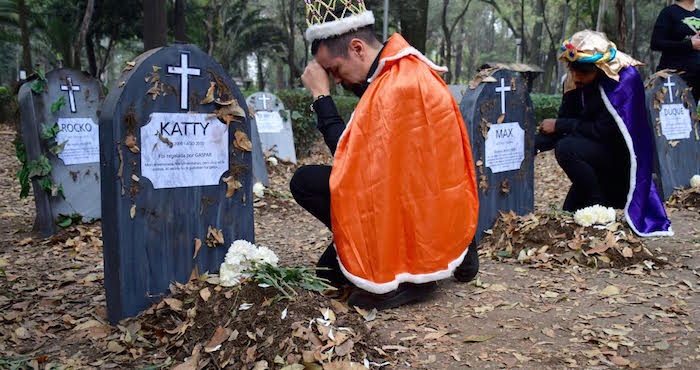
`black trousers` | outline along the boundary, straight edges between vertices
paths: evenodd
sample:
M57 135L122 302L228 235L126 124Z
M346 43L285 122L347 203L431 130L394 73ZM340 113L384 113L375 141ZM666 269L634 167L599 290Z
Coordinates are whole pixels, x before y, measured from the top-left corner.
M323 165L311 165L298 168L290 181L290 190L295 200L298 204L331 229L331 202L329 182L332 167ZM351 284L341 271L334 244L332 242L322 255L317 263L317 267L329 269L317 271L317 275L330 281L333 286L338 287Z
M630 178L630 162L629 153L623 142L622 147L601 143L587 138L568 135L559 139L554 146L556 160L573 184L567 195L563 209L572 212L585 207L597 204L615 208L625 208Z

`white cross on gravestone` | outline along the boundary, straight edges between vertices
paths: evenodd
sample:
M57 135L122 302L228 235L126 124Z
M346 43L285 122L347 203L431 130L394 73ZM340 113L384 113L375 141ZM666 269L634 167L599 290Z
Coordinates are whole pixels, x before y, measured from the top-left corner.
M268 111L267 102L273 100L265 94L264 93L260 99L263 103L263 109Z
M501 77L501 86L496 88L495 91L501 95L501 113L504 114L506 113L505 94L506 92L510 92L512 90L510 86L505 86L505 79Z
M76 103L75 102L74 91L79 91L81 86L77 85L73 85L71 77L66 77L66 80L67 84L65 85L61 85L60 87L61 91L66 91L68 92L70 109L72 113L76 113L77 111Z
M189 54L183 52L180 56L180 67L168 65L168 74L180 74L181 76L180 91L181 103L181 109L188 110L188 98L189 94L188 89L188 78L190 75L195 76L200 76L201 70L198 68L190 68L188 62Z
M664 86L668 87L669 91L669 95L670 103L673 103L673 86L677 85L671 81L671 76L667 77L667 81L668 82L664 83Z

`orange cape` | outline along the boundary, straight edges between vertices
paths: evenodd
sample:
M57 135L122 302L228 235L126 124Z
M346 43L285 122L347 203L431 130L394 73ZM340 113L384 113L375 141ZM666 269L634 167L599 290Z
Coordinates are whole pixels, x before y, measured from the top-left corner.
M339 261L344 274L353 284L372 293L381 294L395 290L401 282L423 283L448 278L464 258L475 233L478 215L478 196L475 171L467 131L456 102L438 73L446 70L432 63L396 33L388 41L380 57L378 68L339 141L330 178L332 227Z

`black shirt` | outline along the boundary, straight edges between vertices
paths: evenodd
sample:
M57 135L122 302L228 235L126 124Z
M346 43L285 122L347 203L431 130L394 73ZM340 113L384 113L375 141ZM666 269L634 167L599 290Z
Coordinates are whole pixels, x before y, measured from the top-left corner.
M676 4L674 4L663 9L660 13L656 21L653 31L651 41L651 49L662 52L661 58L659 62L658 70L669 68L685 71L695 74L700 70L700 50L693 50L691 39L697 32L690 26L692 25L700 31L700 9L696 9L691 12Z
M313 103L313 108L317 115L317 128L322 133L325 142L333 155L334 155L339 140L345 128L345 123L338 111L331 96L326 96L319 99ZM366 80L372 77L378 67L379 60L383 50L382 48L373 63L368 73ZM362 92L367 89L368 82Z
M624 139L613 117L607 109L602 99L598 81L589 85L567 92L563 97L556 121L555 128L557 134L568 135L588 138L597 142L608 145L615 151L620 150L627 150Z

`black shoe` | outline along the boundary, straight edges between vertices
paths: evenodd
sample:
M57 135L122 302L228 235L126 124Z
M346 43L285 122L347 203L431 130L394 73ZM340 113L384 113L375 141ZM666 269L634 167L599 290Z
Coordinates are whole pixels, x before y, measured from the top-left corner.
M437 282L432 282L423 284L402 283L396 290L385 294L375 294L359 289L354 289L348 299L349 306L356 306L363 309L373 309L382 310L394 308L407 304L421 301L427 298L433 292L437 289Z
M478 253L477 248L475 243L472 243L469 247L467 254L461 265L456 268L454 272L454 275L457 280L461 282L469 282L475 278L479 270L479 266Z

